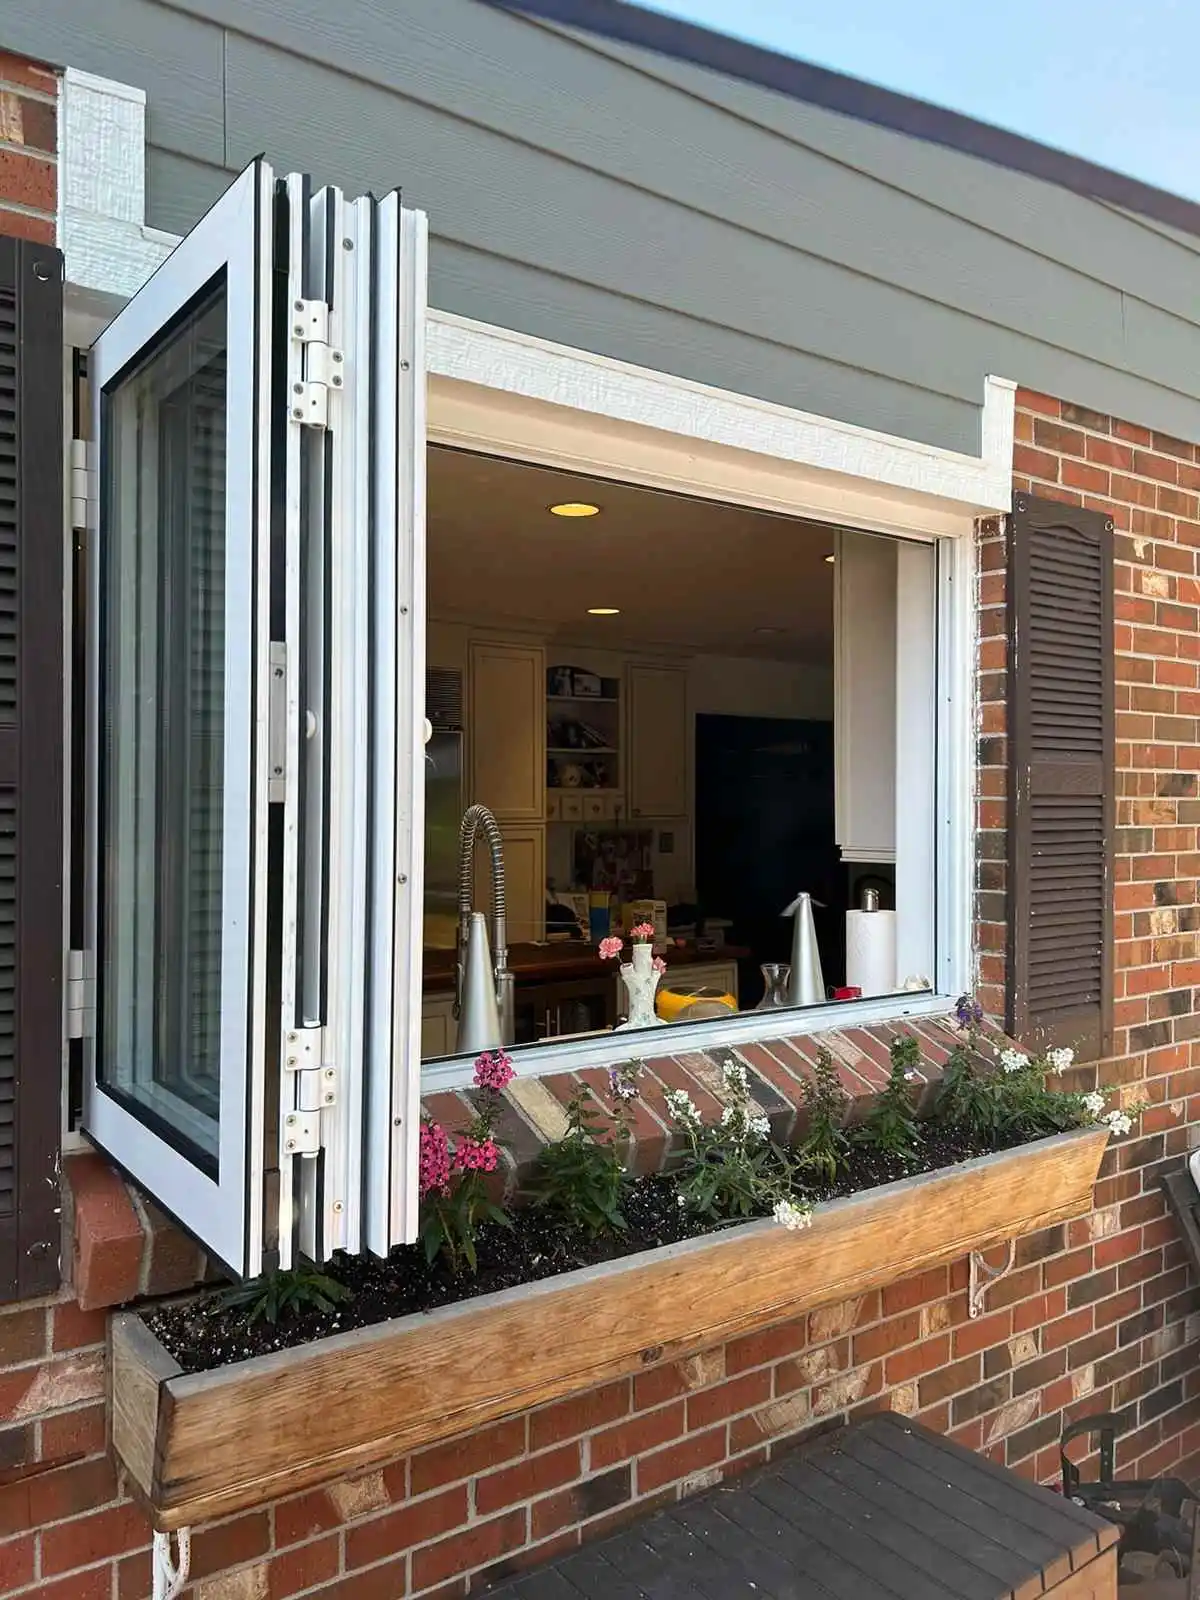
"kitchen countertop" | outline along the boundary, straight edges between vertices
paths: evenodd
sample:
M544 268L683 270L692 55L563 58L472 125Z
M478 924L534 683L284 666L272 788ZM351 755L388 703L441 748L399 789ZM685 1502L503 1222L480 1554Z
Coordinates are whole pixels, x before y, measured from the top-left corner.
M509 966L518 984L540 983L557 981L568 982L617 975L618 962L601 960L594 945L574 941L552 944L515 944L509 946ZM672 946L664 954L670 971L694 965L707 965L749 957L749 949L728 945L718 949L700 951L690 942L682 947ZM453 988L454 950L428 949L424 953L423 990L428 993Z

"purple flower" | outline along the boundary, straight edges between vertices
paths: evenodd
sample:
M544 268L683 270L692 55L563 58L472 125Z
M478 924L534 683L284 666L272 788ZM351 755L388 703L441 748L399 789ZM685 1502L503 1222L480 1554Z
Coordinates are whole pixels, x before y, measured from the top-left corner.
M972 996L965 994L957 1000L955 1011L956 1018L960 1027L964 1029L971 1029L981 1026L984 1020L984 1012L980 1003Z

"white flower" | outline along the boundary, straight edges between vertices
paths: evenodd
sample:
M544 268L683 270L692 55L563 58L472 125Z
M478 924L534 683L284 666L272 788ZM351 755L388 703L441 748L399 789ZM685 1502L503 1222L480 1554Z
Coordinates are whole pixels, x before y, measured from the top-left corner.
M907 1068L904 1075L907 1082L916 1082L921 1081L921 1074L917 1069L911 1068Z
M1112 1135L1119 1136L1129 1133L1133 1126L1131 1117L1125 1112L1119 1109L1110 1110L1103 1119L1107 1124Z
M1022 1051L1011 1048L1000 1052L999 1059L1004 1071L1009 1074L1019 1072L1028 1065L1028 1058Z
M1049 1062L1054 1072L1060 1075L1072 1066L1074 1059L1074 1050L1069 1047L1060 1047L1050 1051L1048 1057Z
M722 1127L729 1127L740 1115L739 1109L732 1106L726 1106L722 1112L721 1123Z
M678 1207L683 1208L686 1206L686 1200L683 1194L676 1193L676 1202Z
M723 1084L726 1093L734 1098L747 1096L749 1092L748 1070L745 1064L734 1058L726 1058L722 1067Z
M811 1226L812 1218L811 1208L805 1205L799 1205L785 1199L778 1202L774 1208L773 1215L776 1222L790 1231L794 1231Z
M770 1125L769 1120L764 1114L750 1119L749 1129L752 1134L759 1138L767 1138L770 1132Z
M699 1131L702 1125L700 1114L687 1091L683 1090L668 1090L665 1095L666 1104L673 1119L686 1131L692 1132Z
M1082 1104L1086 1112L1094 1118L1100 1118L1104 1111L1105 1105L1105 1097L1102 1093L1094 1091L1083 1095Z

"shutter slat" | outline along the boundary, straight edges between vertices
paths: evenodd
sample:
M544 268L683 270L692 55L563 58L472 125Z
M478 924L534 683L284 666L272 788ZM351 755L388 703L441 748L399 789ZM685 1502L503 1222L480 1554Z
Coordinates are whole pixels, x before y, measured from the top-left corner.
M1110 1048L1113 807L1113 620L1112 523L1099 514L1019 494L1011 522L1009 585L1012 798L1010 852L1014 890L1009 933L1009 1027L1035 1045L1071 1044L1087 1059Z

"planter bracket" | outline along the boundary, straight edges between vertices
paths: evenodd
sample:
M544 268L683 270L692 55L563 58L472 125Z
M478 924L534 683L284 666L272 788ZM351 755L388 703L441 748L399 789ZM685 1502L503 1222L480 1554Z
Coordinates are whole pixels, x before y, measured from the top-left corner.
M969 1315L972 1320L982 1315L984 1300L988 1289L1008 1275L1013 1269L1015 1262L1016 1239L1009 1240L1005 1263L999 1267L990 1267L981 1251L972 1250L970 1254L969 1303Z

